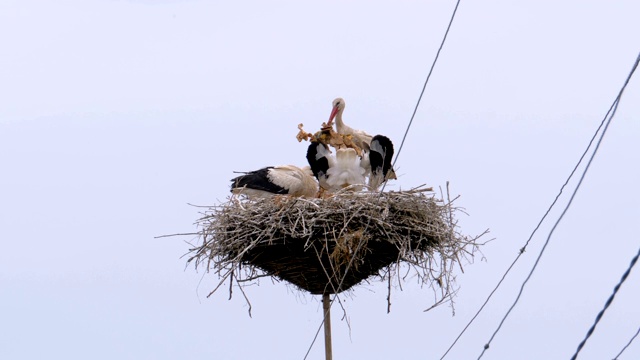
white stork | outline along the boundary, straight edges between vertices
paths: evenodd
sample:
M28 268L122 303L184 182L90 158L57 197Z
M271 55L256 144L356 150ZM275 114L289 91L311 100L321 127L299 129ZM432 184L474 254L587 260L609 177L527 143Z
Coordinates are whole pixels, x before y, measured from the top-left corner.
M342 115L346 105L344 99L340 98L336 98L332 103L333 107L327 124L331 127L335 118L337 133L344 135L351 135L355 144L363 150L363 154L361 166L365 169L365 175L369 176L369 180L368 184L371 190L377 190L382 183L389 179L396 179L395 172L390 164L394 153L393 144L388 137L381 135L372 136L364 131L351 128L343 122Z
M232 179L231 192L235 194L244 194L251 198L264 198L276 195L289 195L297 197L316 197L318 190L318 185L309 166L301 168L291 165L283 165L285 166L266 167L255 171L247 172L242 175Z
M333 106L327 126L332 126L334 118L335 118L337 133L344 135L352 135L355 144L362 149L368 151L373 137L367 133L361 130L354 129L344 124L342 117L346 104L343 98L336 98L332 104Z
M368 185L372 191L377 190L382 183L389 179L395 179L396 177L392 167L391 160L393 156L394 152L393 144L388 137L381 135L377 135L372 138L370 145L369 160L370 172Z
M310 143L307 153L307 159L311 167L311 170L318 180L321 187L326 190L333 192L349 186L354 185L351 190L360 191L365 182L365 169L361 164L362 161L353 148L345 148L336 150L336 156L332 155L327 145L317 142Z

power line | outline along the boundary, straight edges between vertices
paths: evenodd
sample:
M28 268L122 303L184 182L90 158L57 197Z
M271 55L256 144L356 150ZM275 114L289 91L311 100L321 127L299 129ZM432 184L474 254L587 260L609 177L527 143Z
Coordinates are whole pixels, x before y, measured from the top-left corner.
M640 256L640 248L638 252L632 260L629 266L623 275L620 281L615 287L613 292L610 296L606 302L604 307L597 315L595 321L588 331L585 337L579 345L571 360L575 360L587 341L594 331L597 325L601 319L608 307L610 306L621 286L624 283L637 261Z
M424 83L420 94L410 120L393 163L394 168L400 154L411 126L424 93L440 54L442 50L456 14L461 0L457 0L446 30L442 40ZM355 257L354 255L350 260L345 269L344 274L338 286L338 290L334 289L335 294L332 300L331 299L329 310L337 297L343 283ZM305 355L304 359L306 360L312 348L315 343L324 323L327 314L325 313L316 333ZM356 249L357 254L363 242L361 238ZM384 191L386 185L386 181L381 191Z
M605 124L607 119L618 99L617 97L616 99L605 115L576 164L560 189L558 193L528 238L523 247L519 250L518 254L514 260L504 273L497 285L496 285L480 308L463 329L440 359L441 360L445 358L466 331L479 315L503 282L514 266L526 250L530 242L563 193L565 188L571 180L591 148L600 131ZM623 90L626 85L629 79L628 78L624 85ZM635 70L636 63L632 72Z
M406 130L400 145L396 158L393 163L394 168L407 136L425 91L425 90L433 71L449 32L458 9L461 0L457 0L456 4L444 35L441 43L435 57L423 86L415 107Z
M622 354L633 342L638 336L640 333L640 329L639 327L637 331L635 334L623 348L616 356L613 360L617 360Z
M611 114L608 118L602 132L577 184L566 206L552 228L529 274L521 286L520 290L514 302L505 315L489 340L484 346L483 350L478 358L479 360L481 358L489 347L491 342L495 337L511 312L517 304L524 290L524 288L533 274L545 250L548 245L555 230L570 207L582 183L606 133L607 129L616 113L619 102L627 85L634 73L640 61L640 54L639 54L624 84L618 94L611 107L605 116L607 120L607 115Z
M464 328L440 359L443 360L456 344L457 342L479 315L503 282L517 262L524 253L530 242L563 193L564 189L572 178L587 154L597 136L604 125L611 109L610 109L605 116L596 130L583 153L560 189L558 193L528 238L524 245L519 251L517 256L505 272L499 281L480 308Z

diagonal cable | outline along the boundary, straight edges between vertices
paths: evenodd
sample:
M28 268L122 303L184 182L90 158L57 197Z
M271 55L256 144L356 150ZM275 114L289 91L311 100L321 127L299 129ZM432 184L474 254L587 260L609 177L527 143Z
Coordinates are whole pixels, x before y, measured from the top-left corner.
M604 125L612 109L611 107L594 133L583 153L560 189L558 193L528 238L524 245L519 251L517 256L505 272L499 281L480 308L464 328L440 359L441 360L445 358L447 354L451 351L458 341L483 310L517 262L524 253L530 242L539 229L542 224L556 204L563 193L565 188L571 180L591 148L601 129Z
M640 334L640 329L639 327L637 331L635 334L623 348L616 356L613 360L617 360L622 354L633 342Z
M585 337L579 345L571 360L576 360L579 353L586 343L589 338L593 333L597 325L603 316L608 307L610 306L621 286L624 283L637 261L640 256L640 248L637 253L633 259L619 282L615 287L613 292L610 296L606 302L604 307L597 315L595 320L593 324L588 331ZM617 357L621 354L619 354L615 357Z
M425 90L433 71L449 32L456 14L460 1L461 0L457 0L456 4L444 35L441 43L435 57L423 86L415 107L406 130L400 145L396 158L393 163L393 167L394 166L402 149L411 126L425 91Z
M611 122L616 113L619 102L627 85L634 73L640 61L640 54L639 54L625 82L614 101L610 110L611 114L606 122L602 132L577 184L566 206L552 228L529 274L521 286L520 290L514 302L505 315L489 340L484 346L483 350L478 358L479 360L489 348L490 344L500 330L502 326L511 312L517 304L523 292L526 285L530 279L538 265L540 260L546 249L555 230L570 207L588 171L593 160L598 151L602 141Z
M440 360L444 359L451 350L466 331L479 315L510 272L525 251L530 242L561 196L565 188L573 177L579 167L588 153L610 114L617 102L618 98L616 99L607 112L589 142L583 153L560 189L558 193L532 232L514 260L505 272L500 280L476 313L463 329L443 355ZM632 72L635 70L636 63Z

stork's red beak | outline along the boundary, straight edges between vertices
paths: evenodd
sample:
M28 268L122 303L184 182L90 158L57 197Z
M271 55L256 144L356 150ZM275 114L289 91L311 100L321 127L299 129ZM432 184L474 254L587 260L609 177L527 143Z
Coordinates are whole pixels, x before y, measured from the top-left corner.
M330 115L330 116L329 120L327 124L328 126L332 126L332 122L336 115L338 111L338 106L334 106Z

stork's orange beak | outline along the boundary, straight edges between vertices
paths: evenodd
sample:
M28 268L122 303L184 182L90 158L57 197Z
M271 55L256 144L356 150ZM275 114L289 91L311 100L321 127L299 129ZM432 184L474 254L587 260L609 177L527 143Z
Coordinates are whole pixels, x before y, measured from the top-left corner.
M332 110L329 120L327 124L328 126L332 126L332 122L336 115L338 111L338 106L335 106Z

